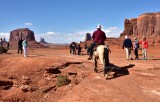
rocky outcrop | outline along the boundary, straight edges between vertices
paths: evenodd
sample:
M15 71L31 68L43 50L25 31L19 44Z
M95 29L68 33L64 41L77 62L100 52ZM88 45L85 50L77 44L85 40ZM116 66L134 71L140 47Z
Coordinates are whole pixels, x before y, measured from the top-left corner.
M43 44L47 44L47 43L44 38L40 38L40 39L39 43Z
M156 42L157 43L160 41L158 40L160 37L160 12L156 12L158 13L146 13L141 15L137 18L129 19L125 19L124 24L124 30L122 34L121 33L120 38L124 36L125 35L136 37L140 38L141 37L145 35L148 39L152 39L152 43Z
M27 38L28 42L29 48L43 48L46 46L42 45L35 40L34 32L27 28L20 28L15 30L14 30L10 32L10 40L9 38L10 49L16 49L18 46L18 41L19 39L23 39Z
M88 41L92 39L91 36L91 34L90 33L86 33L85 40L86 41Z

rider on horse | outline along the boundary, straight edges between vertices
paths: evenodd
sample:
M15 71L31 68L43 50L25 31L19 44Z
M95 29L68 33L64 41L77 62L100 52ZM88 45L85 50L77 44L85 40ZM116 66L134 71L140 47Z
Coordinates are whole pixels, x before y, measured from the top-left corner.
M106 39L105 31L104 33L101 29L102 29L102 26L101 25L97 25L97 30L95 31L94 32L92 36L93 41L94 41L91 45L90 49L89 53L90 51L90 55L88 59L89 60L91 60L93 55L93 50L95 46L99 45L103 45L106 43L104 42Z

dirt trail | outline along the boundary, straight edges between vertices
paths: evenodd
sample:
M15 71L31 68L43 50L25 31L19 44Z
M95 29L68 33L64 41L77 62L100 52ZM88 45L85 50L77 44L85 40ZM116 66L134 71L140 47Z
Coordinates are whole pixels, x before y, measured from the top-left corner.
M80 56L70 54L68 50L59 48L60 49L37 49L29 51L29 57L25 58L21 55L16 54L16 50L9 51L10 54L4 54L0 56L0 80L4 84L0 84L0 101L8 101L8 100L17 102L21 101L30 102L87 102L111 102L109 101L116 102L160 102L160 65L159 61L160 59L160 55L157 49L153 49L148 51L148 60L144 61L145 60L135 60L129 61L125 60L125 51L116 47L111 47L112 52L110 55L110 62L120 67L126 67L124 66L135 65L129 69L129 75L124 75L114 78L109 79L111 80L106 80L102 74L102 72L97 73L93 72L94 64L93 60L86 60L88 56L87 57L85 49ZM55 85L56 75L62 75L66 76L71 80L70 84L62 87L54 88ZM27 86L31 89L24 93L21 88L23 85L25 79L29 80ZM59 69L61 72L47 74L45 73L47 68L54 69ZM98 65L100 71L102 71L102 66ZM8 89L4 89L4 86L8 86ZM10 83L4 83L5 82L12 82Z

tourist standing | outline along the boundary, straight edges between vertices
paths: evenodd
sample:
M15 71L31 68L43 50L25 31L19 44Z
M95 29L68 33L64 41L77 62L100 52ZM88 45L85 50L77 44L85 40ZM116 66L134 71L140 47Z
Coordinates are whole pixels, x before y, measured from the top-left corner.
M147 60L147 55L148 45L148 41L146 40L146 36L142 36L142 41L139 42L139 44L142 44L142 50L143 60Z
M77 49L76 43L73 43L72 46L72 54L76 54L76 47Z
M82 54L81 53L81 48L80 43L77 48L78 55Z
M93 44L92 42L90 49L89 47L90 54L89 52L90 55L88 59L89 60L91 60L93 55L93 50L96 45L103 45L106 43L104 41L106 40L106 36L104 32L100 29L102 29L102 26L101 25L97 25L97 30L93 32L92 38L93 40Z
M3 52L3 47L2 49L3 45L3 41L1 37L0 40L0 54L4 53Z
M139 59L138 55L139 43L136 37L134 39L133 50L134 48L135 59Z
M122 46L123 50L125 47L126 52L126 56L127 60L134 60L132 58L131 51L133 47L131 39L127 36L125 36L125 39L123 43L123 48Z
M23 47L24 57L28 57L28 43L26 38L24 41L23 39L22 45Z
M70 53L72 53L72 42L69 46L70 49Z
M20 52L22 55L22 42L23 42L22 38L19 38L18 45L18 49L17 53L19 54Z

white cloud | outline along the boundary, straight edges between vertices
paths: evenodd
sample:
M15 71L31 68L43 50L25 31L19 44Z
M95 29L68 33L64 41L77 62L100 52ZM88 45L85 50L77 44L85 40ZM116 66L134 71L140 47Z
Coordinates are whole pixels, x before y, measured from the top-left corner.
M84 41L85 35L87 31L82 32L84 31L80 32L76 32L68 34L69 33L64 33L52 32L48 32L44 34L37 34L36 37L37 41L39 41L41 37L45 39L46 42L53 43L69 43L73 41L77 42L82 41Z
M8 42L10 34L11 33L8 33L0 32L0 38L5 38Z
M119 37L122 32L122 30L120 28L116 27L111 27L103 31L105 32L107 37L117 37L115 38Z
M53 32L48 32L44 34L42 34L42 37L52 37L57 35L59 33Z
M32 26L34 24L30 23L26 22L28 23L24 23L24 25L28 26Z
M86 30L76 31L72 33L64 33L54 32L50 31L45 33L46 34L42 34L36 35L36 39L38 39L37 41L41 40L40 39L40 37L43 37L44 38L46 42L53 43L69 43L73 41L77 42L84 41L85 39L86 32L87 33L91 33L91 34L97 29L93 29L91 30ZM116 37L116 38L120 36L120 34L122 31L120 28L116 27L109 27L111 28L103 29L102 29L106 34L107 37Z
M54 39L59 36L59 33L50 31L47 32L43 34L35 34L36 41L38 41L39 43L40 39L40 38L44 38L46 42L53 43L57 43L53 41L55 40Z

